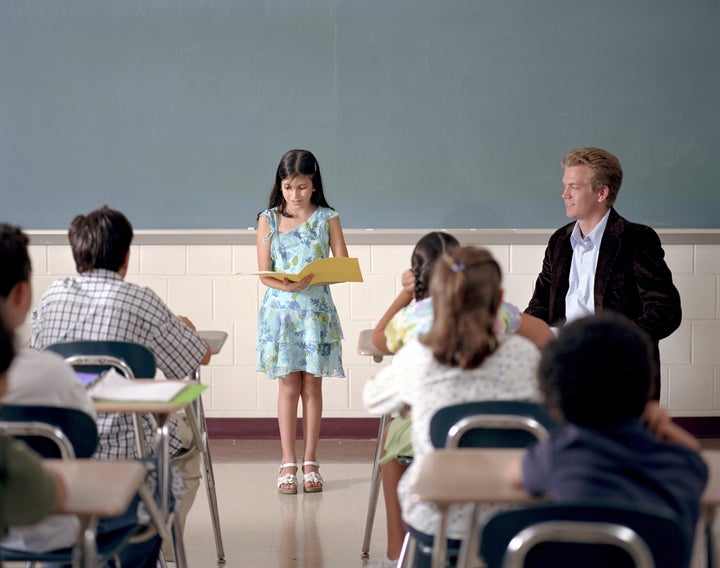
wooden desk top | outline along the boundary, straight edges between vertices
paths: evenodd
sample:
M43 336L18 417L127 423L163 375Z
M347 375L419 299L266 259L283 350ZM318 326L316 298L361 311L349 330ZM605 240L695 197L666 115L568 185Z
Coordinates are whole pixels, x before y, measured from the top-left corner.
M387 354L377 349L377 348L372 341L372 337L373 329L367 329L361 331L358 338L357 354L365 356L372 356L375 362L381 362Z
M506 472L510 460L522 455L525 449L486 449L462 448L464 449L437 450L428 455L413 490L413 499L435 503L440 507L462 502L525 503L536 499L522 489L513 488L508 481ZM701 452L709 468L709 481L702 498L703 505L720 505L720 450L705 450Z
M99 401L94 401L94 406L97 413L131 413L154 414L170 414L180 411L185 408L186 404L157 401L114 401L103 400Z
M124 513L144 480L147 467L138 461L94 460L87 459L71 460L53 460L47 459L42 461L46 468L58 473L64 481L67 489L67 499L60 513L90 516L114 516Z
M525 490L513 488L507 480L506 470L511 459L523 454L524 449L482 449L465 448L449 450L435 450L426 457L413 491L413 498L419 501L428 501L441 506L447 506L451 504L474 501L511 502L525 502L533 499Z
M207 342L212 354L218 354L221 350L228 336L227 332L219 330L198 330L197 333Z

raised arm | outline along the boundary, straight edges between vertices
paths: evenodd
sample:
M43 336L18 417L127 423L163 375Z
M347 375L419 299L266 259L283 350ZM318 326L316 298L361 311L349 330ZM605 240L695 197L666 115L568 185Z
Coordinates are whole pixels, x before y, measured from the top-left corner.
M389 354L393 353L388 347L385 334L385 330L388 324L399 311L410 304L414 297L414 276L410 270L406 270L402 276L402 290L380 319L373 330L372 339L374 346L384 353Z

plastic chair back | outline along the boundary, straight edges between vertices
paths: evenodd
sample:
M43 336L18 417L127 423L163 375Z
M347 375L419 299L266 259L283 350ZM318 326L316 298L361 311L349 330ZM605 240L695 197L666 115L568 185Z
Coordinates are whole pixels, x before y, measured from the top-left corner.
M117 363L117 359L124 362L133 375L127 378L153 378L156 373L156 363L154 354L146 347L140 344L126 341L94 340L79 340L77 341L62 342L49 345L47 349L62 355L74 368L93 373L100 373L111 367L117 368L128 376L127 369Z
M442 408L435 413L431 420L430 427L431 442L435 448L476 447L510 448L515 447L525 447L537 441L545 439L554 425L553 420L540 404L527 401L477 401L457 404Z
M585 568L613 567L676 568L688 565L691 549L691 540L675 513L659 508L634 504L612 505L589 502L561 504L548 504L502 511L492 516L481 530L480 553L488 568L537 568L550 566L561 568L581 566Z
M0 409L0 429L21 440L45 458L90 458L95 452L98 442L98 430L94 419L86 413L76 409L46 406L2 405ZM68 442L73 455L67 455L67 446Z

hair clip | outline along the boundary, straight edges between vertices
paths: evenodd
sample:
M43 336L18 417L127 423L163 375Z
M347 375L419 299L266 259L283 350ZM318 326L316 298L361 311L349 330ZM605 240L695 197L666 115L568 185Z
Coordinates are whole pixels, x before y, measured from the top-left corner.
M465 264L461 263L456 263L451 265L451 270L454 272L460 272L464 271L466 267Z

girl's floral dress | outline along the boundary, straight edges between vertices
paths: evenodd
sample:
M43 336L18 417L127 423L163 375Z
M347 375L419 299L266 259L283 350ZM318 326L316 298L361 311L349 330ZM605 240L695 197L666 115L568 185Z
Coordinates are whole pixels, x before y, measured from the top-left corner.
M256 348L258 354L256 370L264 373L267 378L274 379L295 371L304 371L319 377L344 377L341 341L343 337L339 319L328 285L314 285L298 292L289 292L267 287L258 316L258 334ZM282 234L277 231L280 214L276 207L260 213L269 220L270 232L264 236L265 242L270 241L272 270L285 273L299 273L305 265L315 260L328 257L330 253L329 219L337 217L336 211L326 207L319 207L308 220L293 230Z

